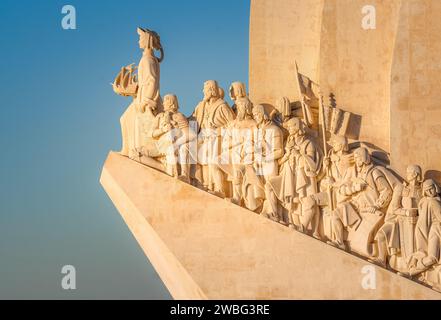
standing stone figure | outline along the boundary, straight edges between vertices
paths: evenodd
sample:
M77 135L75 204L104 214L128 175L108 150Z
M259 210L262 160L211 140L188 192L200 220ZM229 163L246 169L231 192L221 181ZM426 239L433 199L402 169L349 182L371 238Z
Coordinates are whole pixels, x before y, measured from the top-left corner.
M237 117L229 126L227 132L229 135L230 160L228 164L221 164L221 168L229 168L223 171L229 174L232 184L232 202L239 205L243 205L250 210L255 211L261 207L264 197L263 185L256 173L253 166L254 160L254 133L256 129L256 123L252 116L252 103L247 97L236 99Z
M422 179L422 169L417 165L409 165L406 171L408 180L394 188L392 199L385 218L385 222L378 232L375 239L377 244L377 256L376 261L381 265L386 266L388 255L389 257L389 263L394 270L407 273L409 270L407 264L409 257L414 253L414 239L415 227L418 217L418 204L422 196L422 189L421 185Z
M308 228L311 228L315 237L319 237L318 231L319 221L319 212L313 197L318 191L316 178L319 171L321 160L321 156L319 151L314 142L305 135L303 123L299 118L291 118L285 122L285 127L288 132L288 136L285 146L285 152L283 157L279 161L281 166L279 176L270 178L265 185L266 196L270 211L270 216L274 216L278 218L280 223L287 223L292 227L296 226L303 231ZM279 201L282 205L288 212L287 222L279 205Z
M263 185L273 177L277 176L279 171L278 161L283 155L283 134L280 128L273 123L265 109L262 105L257 105L253 107L253 117L257 125L257 129L254 133L254 157L256 174L261 177L259 178ZM276 221L280 220L276 211L272 210L268 207L272 202L268 203L268 197L265 201L261 214Z
M345 250L344 235L344 228L355 225L360 219L359 215L353 210L346 210L342 204L350 199L349 197L341 193L340 189L351 182L356 175L353 157L348 151L348 142L346 137L335 135L331 137L329 144L331 148L323 161L322 173L323 177L320 182L321 197L326 205L323 211L323 220L325 236L329 239L328 243Z
M287 123L293 122L288 127L291 135L294 134L294 141L295 145L294 149L295 159L295 181L296 191L299 201L297 208L292 214L293 223L297 225L302 232L308 229L312 229L312 235L316 238L320 238L319 229L320 213L317 204L315 196L318 192L317 178L320 171L322 160L322 154L315 142L306 135L304 123L298 118L294 118Z
M277 176L279 170L278 161L283 155L283 135L281 129L273 123L265 109L262 105L255 105L252 111L254 120L256 121L257 129L254 133L255 148L254 153L256 170L259 175L263 176L264 180L266 181L271 177Z
M306 135L304 123L298 118L294 118L288 121L293 124L289 125L290 134L294 134L295 173L295 182L296 190L299 200L299 205L294 212L293 219L294 224L298 225L302 232L308 229L312 229L312 233L315 238L320 238L319 229L320 213L317 204L315 196L318 192L317 178L322 164L322 154L315 142Z
M139 46L143 51L143 55L138 66L138 86L136 96L131 104L121 118L122 140L122 147L121 154L128 156L133 159L137 159L141 148L148 148L152 147L153 143L151 135L152 125L156 112L161 108L161 102L159 85L160 79L160 71L159 64L163 58L163 51L158 34L150 30L139 28L137 30L139 37ZM162 56L158 59L154 53L154 50L160 50Z
M410 260L410 272L412 276L427 270L439 262L440 258L441 242L441 199L439 195L439 188L432 178L423 182L423 197L420 202L418 207L419 217L415 228L416 251Z
M298 124L296 120L293 119L285 124L288 131L288 136L285 144L284 155L280 158L278 162L280 166L279 175L269 178L265 185L266 203L266 209L270 211L265 213L282 224L289 223L292 219L285 219L283 209L287 210L289 215L291 215L299 201L298 195L296 191L295 177L296 165L296 156L298 151L296 149L295 139L298 129ZM294 226L291 222L289 225L292 227ZM282 206L281 208L279 205L279 201Z
M230 86L229 91L229 95L231 99L234 103L232 107L233 112L237 115L237 100L242 98L246 98L247 96L246 88L244 83L240 82L233 82Z
M224 175L218 165L219 157L221 154L222 148L221 144L223 131L228 124L234 120L235 116L233 112L226 102L220 96L220 91L217 82L213 80L209 80L204 83L204 99L196 107L191 118L197 122L198 128L198 162L194 176L200 186L220 196L225 196L227 190Z

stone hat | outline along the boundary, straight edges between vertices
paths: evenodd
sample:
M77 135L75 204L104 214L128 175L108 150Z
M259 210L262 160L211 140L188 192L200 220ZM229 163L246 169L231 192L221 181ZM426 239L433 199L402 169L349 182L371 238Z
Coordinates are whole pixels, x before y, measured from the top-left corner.
M439 193L440 191L438 186L434 180L432 179L428 179L424 181L422 187L423 191L427 191L428 190L433 186L435 187L436 191L436 193Z
M160 58L158 58L159 62L161 62L164 58L164 51L162 47L159 34L152 30L150 30L145 28L137 27L137 32L140 37L145 36L149 36L148 42L149 40L150 46L150 47L156 50L159 50L161 54Z

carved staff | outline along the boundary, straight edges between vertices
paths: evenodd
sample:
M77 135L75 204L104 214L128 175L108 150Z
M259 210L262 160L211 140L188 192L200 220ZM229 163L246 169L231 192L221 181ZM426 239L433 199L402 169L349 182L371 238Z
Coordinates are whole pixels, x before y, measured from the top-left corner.
M328 157L328 151L326 139L326 123L324 107L323 99L323 95L319 91L319 106L321 114L322 122L322 130L323 148L325 157ZM332 186L329 184L327 188L328 202L332 212L334 210L334 206L332 194ZM326 169L326 177L329 178L330 176L330 171L329 165Z

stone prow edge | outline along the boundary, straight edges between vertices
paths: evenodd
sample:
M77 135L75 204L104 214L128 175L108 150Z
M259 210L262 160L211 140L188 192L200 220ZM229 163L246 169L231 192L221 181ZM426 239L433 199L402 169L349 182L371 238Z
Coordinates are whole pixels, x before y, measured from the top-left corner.
M100 178L100 183L119 212L130 230L136 239L153 266L166 287L174 299L181 300L187 299L202 300L208 299L201 289L195 282L185 269L168 248L124 191L117 184L109 173L104 164Z

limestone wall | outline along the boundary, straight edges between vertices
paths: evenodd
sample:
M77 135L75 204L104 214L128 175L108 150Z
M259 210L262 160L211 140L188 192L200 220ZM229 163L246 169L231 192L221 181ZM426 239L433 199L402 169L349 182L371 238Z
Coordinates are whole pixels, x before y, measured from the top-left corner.
M435 177L437 181L441 183L441 63L441 1L435 0L421 0L417 1L403 1L400 11L391 71L390 138L392 161L393 166L403 171L405 163L421 163L424 169L434 171L428 172L428 176Z
M294 60L297 60L301 72L320 84L325 97L333 91L339 107L361 116L361 125L358 129L358 136L360 140L369 142L380 149L390 152L393 167L403 174L406 164L418 163L426 170L430 170L429 175L441 181L441 103L438 98L441 81L441 4L440 0L372 0L367 3L376 7L376 30L364 30L361 23L363 16L361 9L367 4L365 0L251 0L250 37L250 96L255 102L273 104L278 97L287 96L292 99L299 99L294 80Z

